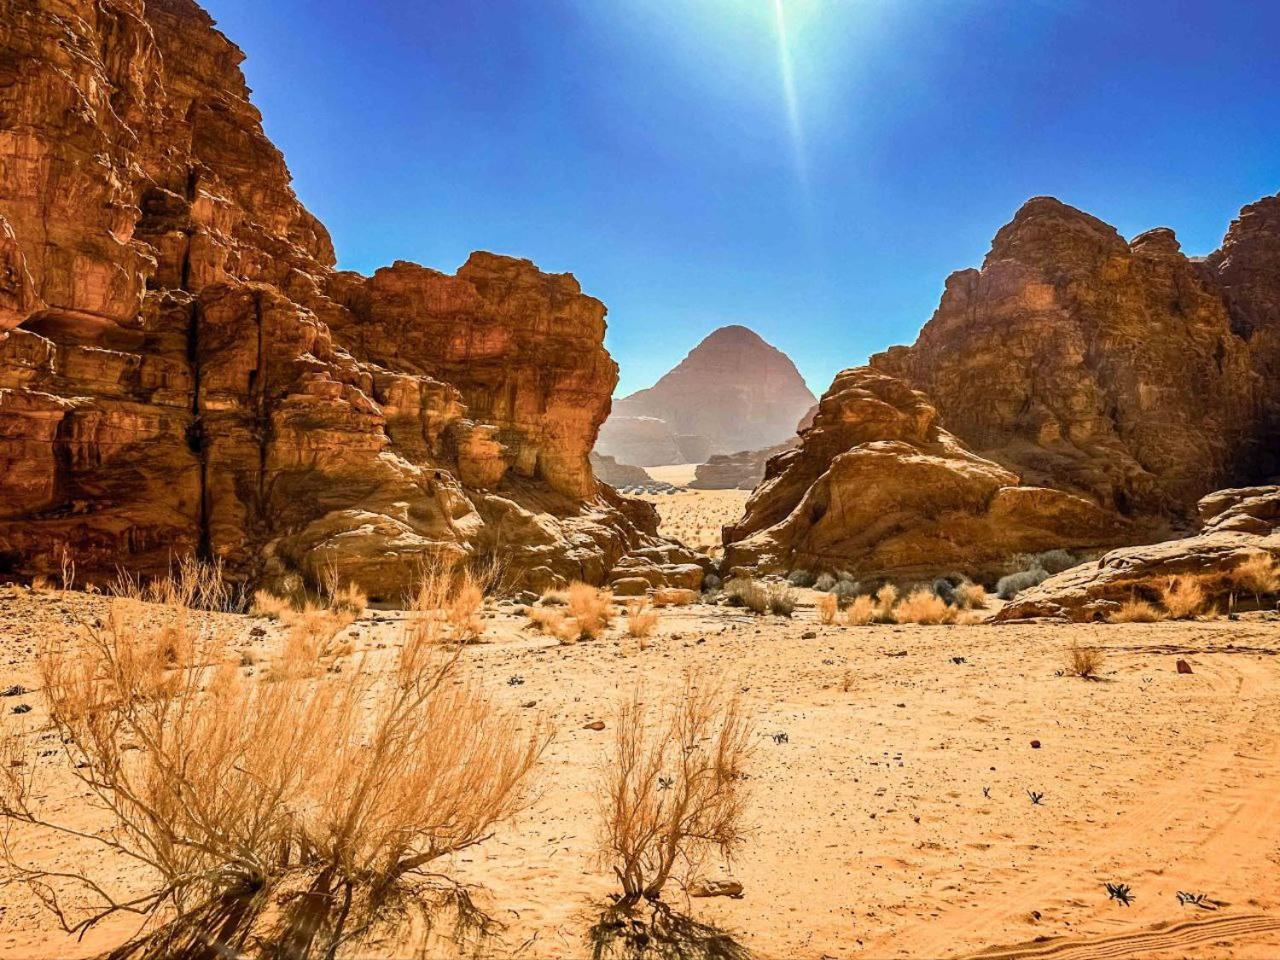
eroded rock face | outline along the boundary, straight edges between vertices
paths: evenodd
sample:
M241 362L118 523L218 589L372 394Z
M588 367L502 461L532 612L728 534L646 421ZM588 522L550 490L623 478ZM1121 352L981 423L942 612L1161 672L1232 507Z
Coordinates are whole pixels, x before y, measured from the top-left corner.
M653 509L598 487L587 459L607 412L618 369L602 346L605 309L568 275L545 275L529 262L477 252L454 276L401 262L368 278L336 272L329 234L295 198L283 157L266 138L238 66L243 56L192 0L14 0L0 19L0 570L17 574L54 570L64 549L76 558L82 581L108 577L117 566L155 573L186 552L221 557L235 576L263 581L335 567L377 596L395 599L429 557L492 554L507 563L509 577L549 585L574 577L600 583L628 549L658 543Z
M752 490L764 480L767 461L799 445L799 438L762 450L744 451L733 454L712 456L709 460L697 467L694 480L688 485L694 489L729 489Z
M743 521L725 530L725 569L747 565L768 571L803 569L815 572L845 570L860 578L905 580L954 570L976 578L990 578L1013 555L1060 547L1089 548L1123 536L1118 522L1093 503L1062 491L1021 485L1015 473L971 452L940 425L937 412L924 395L891 376L864 366L842 372L822 399L812 426L802 433L799 446L768 461L765 480L749 500Z
M1114 550L1095 562L1071 568L1022 593L999 612L998 620L1046 618L1074 621L1101 620L1132 598L1157 601L1157 588L1169 578L1187 573L1201 577L1213 603L1224 599L1231 587L1227 575L1250 557L1265 552L1280 560L1280 486L1264 486L1216 491L1200 500L1199 509L1205 527L1195 536Z
M765 448L785 441L794 434L796 422L812 407L815 399L790 359L744 326L727 326L711 333L689 355L655 384L616 402L598 444L598 450L623 462L646 466L676 463L703 463L712 455ZM665 440L656 426L642 422L641 417L665 423Z
M590 457L590 462L595 475L600 481L616 488L643 486L654 483L654 479L643 468L619 463L612 457L603 456L593 452Z
M1127 242L1109 225L1050 197L1030 199L997 235L981 269L959 271L949 278L940 306L911 348L895 348L872 359L872 366L905 379L931 397L951 430L977 452L1021 474L1025 481L1076 493L1140 525L1194 524L1194 503L1209 490L1256 476L1260 394L1266 390L1257 378L1249 346L1233 321L1215 271L1184 257L1171 230L1159 227ZM1237 260L1233 264L1239 290L1266 284ZM1240 244L1257 231L1240 228Z

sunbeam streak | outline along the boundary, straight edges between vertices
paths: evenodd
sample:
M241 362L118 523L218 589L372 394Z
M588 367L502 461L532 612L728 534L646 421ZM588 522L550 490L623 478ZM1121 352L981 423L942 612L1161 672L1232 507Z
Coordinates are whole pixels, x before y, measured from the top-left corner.
M788 117L797 176L803 189L807 192L808 186L808 176L804 136L787 33L784 0L774 0L779 57L779 65Z

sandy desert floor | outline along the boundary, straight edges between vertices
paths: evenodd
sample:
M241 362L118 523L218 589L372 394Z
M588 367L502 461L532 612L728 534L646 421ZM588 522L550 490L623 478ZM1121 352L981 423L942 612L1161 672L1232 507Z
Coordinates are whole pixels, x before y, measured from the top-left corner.
M507 606L491 610L483 643L466 649L465 661L496 699L545 714L557 734L541 765L537 806L452 865L460 877L483 888L481 903L507 927L490 954L533 958L589 956L586 934L614 886L595 858L593 779L610 741L614 700L641 678L657 693L678 683L683 668L703 668L731 679L743 693L756 724L750 840L733 867L708 874L744 883L743 899L676 900L677 907L725 931L758 957L992 957L1280 957L1280 621L1260 619L1117 626L821 626L808 606L788 620L699 605L665 612L651 644L643 651L614 632L599 641L564 647L525 629L527 621ZM102 598L0 588L0 687L35 686L35 651L48 637L69 634L74 621L101 615ZM20 886L0 886L0 957L89 957L120 942L133 928L125 922L103 923L79 942L66 936ZM17 833L15 848L45 864L88 864L123 888L135 881L128 865ZM352 627L358 653L396 645L401 625L395 612L372 612ZM1059 675L1065 647L1072 640L1104 648L1108 657L1097 682ZM280 627L236 616L227 620L242 646L268 662L279 644ZM52 801L71 819L83 804L52 756L36 760ZM32 736L44 738L40 692L0 700L10 725L15 706L31 704ZM1107 899L1106 881L1131 884L1135 903L1126 909ZM1207 895L1216 910L1179 905L1179 891ZM377 955L408 956L404 945L389 945ZM1192 675L1176 672L1179 657L1190 662Z
M713 556L718 556L722 549L721 528L742 518L750 491L738 490L698 490L682 489L677 492L666 494L648 494L638 497L654 504L661 518L660 532Z

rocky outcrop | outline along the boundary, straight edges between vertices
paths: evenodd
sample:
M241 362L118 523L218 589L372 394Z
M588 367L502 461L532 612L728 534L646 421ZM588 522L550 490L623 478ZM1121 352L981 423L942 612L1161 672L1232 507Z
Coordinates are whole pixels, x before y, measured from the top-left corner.
M688 485L694 489L729 489L752 490L765 478L766 464L770 459L796 447L800 443L797 437L789 441L763 450L744 451L733 454L712 456L706 463L698 465L694 480Z
M593 452L589 458L592 468L598 480L616 488L645 486L655 483L654 479L642 468L619 463L614 458L603 456Z
M679 463L703 463L712 455L764 448L783 442L794 434L796 422L812 407L815 399L790 359L744 326L728 326L714 331L652 387L617 401L596 445L599 452L616 457L621 462L645 466Z
M1280 486L1220 490L1201 499L1199 507L1204 527L1192 537L1114 550L1095 562L1071 568L1022 593L998 613L1001 621L1040 618L1076 621L1102 620L1133 598L1156 602L1159 587L1173 577L1186 574L1197 576L1208 595L1208 603L1218 602L1223 609L1232 590L1229 574L1251 557L1265 552L1280 560Z
M937 411L920 392L881 372L865 367L843 371L822 399L812 426L802 433L799 447L769 460L765 479L749 500L743 520L725 530L725 569L748 566L767 571L847 571L861 579L907 580L952 571L987 579L1003 569L1011 555L1057 548L1092 548L1124 536L1122 525L1093 503L1062 491L1020 484L1016 474L970 451L940 425Z
M14 0L0 24L0 572L27 574L55 569L64 550L75 557L83 581L109 576L117 566L152 574L186 552L221 558L232 576L266 582L334 567L378 597L396 598L431 557L491 555L505 562L510 577L538 588L574 577L599 583L632 547L658 545L653 509L597 485L588 458L618 375L603 345L605 309L568 275L545 275L529 262L477 252L454 276L401 262L368 278L337 271L329 234L295 198L283 157L266 138L239 68L242 55L192 0Z
M1218 271L1184 257L1172 230L1157 228L1126 242L1111 226L1050 197L1029 200L997 235L980 270L960 270L949 278L940 306L911 348L897 347L872 359L872 365L923 390L937 406L949 428L981 455L1021 474L1028 482L1076 493L1149 530L1166 523L1193 525L1195 501L1211 489L1257 476L1260 392L1277 388L1260 384L1242 328L1244 308L1229 312L1218 273L1234 272L1241 297L1253 299L1247 287L1267 284L1230 255ZM1258 231L1244 226L1239 222L1237 251ZM1260 265L1266 259L1251 251L1248 261Z

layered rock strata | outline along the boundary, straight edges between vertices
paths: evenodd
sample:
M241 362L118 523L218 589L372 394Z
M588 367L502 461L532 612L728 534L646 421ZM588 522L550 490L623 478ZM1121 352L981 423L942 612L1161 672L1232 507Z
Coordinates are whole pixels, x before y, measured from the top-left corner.
M477 252L454 276L402 262L366 277L336 271L330 236L294 195L282 154L266 139L239 66L243 56L192 0L12 0L0 22L0 573L31 574L55 569L63 553L75 557L82 581L108 577L117 567L157 574L183 553L222 559L232 576L266 582L335 568L379 597L395 598L432 558L491 555L535 588L575 577L599 583L630 548L658 543L654 511L598 485L587 459L617 380L617 367L603 347L605 309L569 275L545 275L529 262Z

